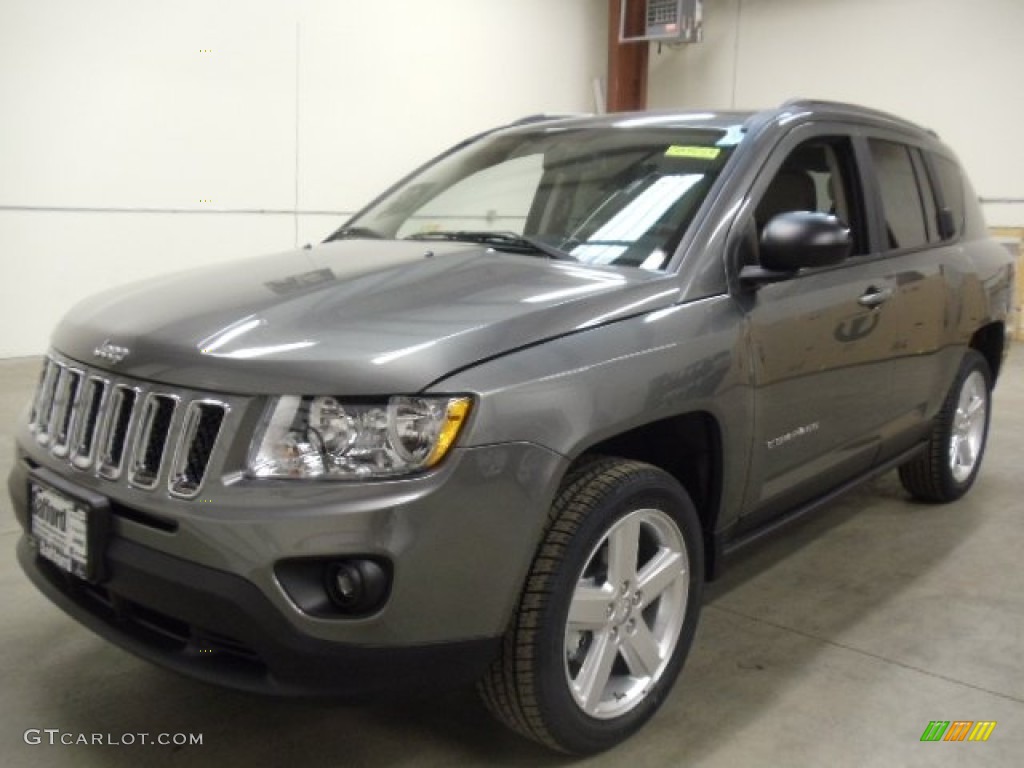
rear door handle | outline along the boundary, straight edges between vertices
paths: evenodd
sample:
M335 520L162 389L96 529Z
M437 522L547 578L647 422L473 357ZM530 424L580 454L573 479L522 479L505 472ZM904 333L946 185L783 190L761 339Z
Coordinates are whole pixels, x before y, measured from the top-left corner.
M879 307L887 301L893 296L893 291L891 288L879 289L871 286L857 301L862 306L872 308Z

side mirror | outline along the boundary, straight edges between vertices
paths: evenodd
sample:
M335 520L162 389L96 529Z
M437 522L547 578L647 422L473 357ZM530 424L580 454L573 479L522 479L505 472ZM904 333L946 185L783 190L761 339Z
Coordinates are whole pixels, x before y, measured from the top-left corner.
M814 212L790 212L777 215L768 222L762 233L760 247L760 261L764 268L777 271L796 271L800 269L828 266L839 263L848 257L852 251L852 238L849 228L844 225L833 215Z
M776 282L790 278L801 269L824 267L840 263L851 254L853 246L852 236L849 228L832 215L819 212L798 211L779 214L768 221L762 232L759 251L760 267L745 267L740 274L741 281L748 284Z

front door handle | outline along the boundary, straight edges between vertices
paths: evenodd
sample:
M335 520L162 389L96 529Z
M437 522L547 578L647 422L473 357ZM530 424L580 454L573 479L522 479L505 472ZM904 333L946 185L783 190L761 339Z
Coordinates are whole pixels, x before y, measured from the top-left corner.
M858 303L862 306L870 308L875 308L880 306L890 299L893 295L893 291L891 288L879 289L871 287L858 299Z

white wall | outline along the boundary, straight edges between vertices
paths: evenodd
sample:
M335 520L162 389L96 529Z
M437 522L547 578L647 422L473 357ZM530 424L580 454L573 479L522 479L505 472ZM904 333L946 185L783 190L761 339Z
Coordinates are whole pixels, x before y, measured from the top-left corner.
M775 105L795 96L851 101L891 111L932 128L958 153L981 198L1024 198L1024 102L1018 90L1024 71L1024 0L705 0L705 42L677 50L663 49L661 56L652 52L649 82L651 107L755 108ZM990 225L1024 226L1024 205L985 205Z
M591 111L592 78L605 75L607 1L599 0L390 0L386 3L353 0L1 0L0 13L0 358L42 353L50 330L73 301L103 288L137 278L239 256L285 249L323 236L340 223L340 215L293 214L297 211L351 211L416 165L468 134L535 112Z

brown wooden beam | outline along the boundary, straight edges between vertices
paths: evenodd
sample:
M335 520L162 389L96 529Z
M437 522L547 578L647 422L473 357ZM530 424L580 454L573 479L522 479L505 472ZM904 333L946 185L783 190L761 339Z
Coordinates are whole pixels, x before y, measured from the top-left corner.
M609 0L608 82L607 95L607 108L609 112L644 110L647 104L647 83L649 46L648 42L619 43L621 0ZM643 30L646 22L646 2L642 0L630 0L627 4L626 30Z

